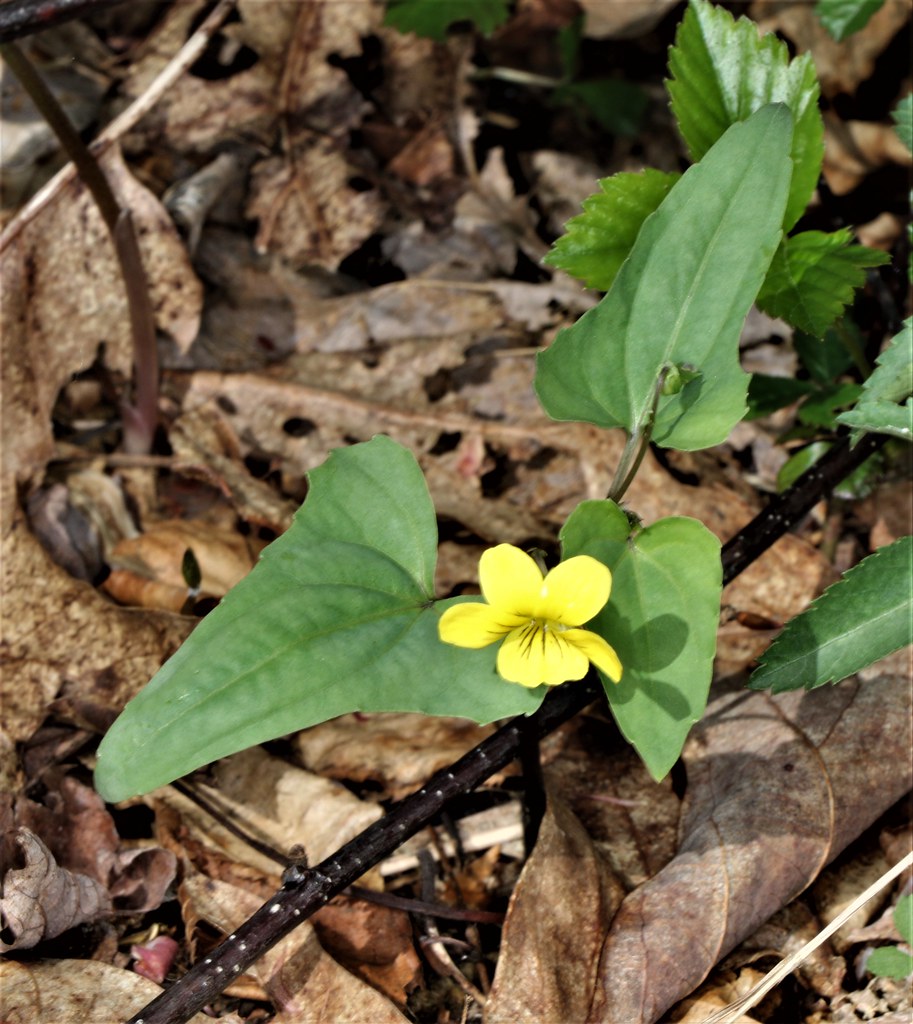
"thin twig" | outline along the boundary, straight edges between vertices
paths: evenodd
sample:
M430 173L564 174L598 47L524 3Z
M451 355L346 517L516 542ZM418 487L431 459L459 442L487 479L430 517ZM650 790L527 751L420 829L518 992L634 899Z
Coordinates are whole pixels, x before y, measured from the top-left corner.
M287 882L273 897L201 963L194 965L186 975L145 1007L128 1024L182 1024L220 992L233 979L304 920L431 821L451 798L470 791L516 757L522 741L524 719L514 719L446 769L440 771L420 790L397 803L379 820L313 869L302 871L298 880ZM722 549L723 579L727 584L803 516L832 488L868 458L884 439L866 437L852 450L846 440L839 442L786 492L775 500ZM555 688L526 723L544 737L603 693L601 685L591 676L585 680Z
M122 3L124 0L4 0L0 5L0 43L4 43L36 33L77 18Z

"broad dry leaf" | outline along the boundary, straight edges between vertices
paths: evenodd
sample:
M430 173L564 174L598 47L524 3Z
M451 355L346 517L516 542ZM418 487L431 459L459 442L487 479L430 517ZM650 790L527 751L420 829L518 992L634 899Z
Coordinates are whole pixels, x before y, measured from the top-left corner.
M162 992L160 986L134 972L93 960L45 960L34 962L0 961L0 1016L5 1024L104 1024L129 1019ZM212 1024L212 1018L201 1012L190 1018L189 1024ZM243 1024L235 1013L219 1017L221 1024Z
M624 889L582 825L560 799L552 794L532 853L511 896L494 984L486 1008L486 1024L539 1024L546 1021L584 1022L588 1011L596 966L605 933L624 896Z
M17 439L4 451L4 473L25 483L44 467L53 450L51 415L60 387L95 361L103 345L105 365L129 378L132 362L132 344L123 282L110 237L93 200L78 178L57 191L51 200L27 218L13 221L0 239L0 298L2 353L3 437ZM197 333L203 294L183 244L161 203L131 175L116 148L110 147L99 159L121 204L131 211L139 242L158 328L171 336L185 350Z
M4 922L4 934L11 936L11 941L0 940L0 952L30 948L84 922L94 921L110 912L111 903L107 890L98 882L86 875L68 871L59 866L44 843L28 829L20 828L14 832L13 840L24 862L23 867L9 867L0 883L0 913Z
M698 985L720 958L813 881L820 869L911 787L910 687L901 662L888 660L859 678L825 689L776 696L738 691L715 698L684 749L689 781L678 853L656 876L629 894L604 933L595 958L563 966L548 951L562 941L571 949L579 930L591 928L591 903L601 892L596 881L577 875L574 890L558 911L564 920L561 931L538 943L534 930L506 964L511 984L496 978L496 992L516 992L503 1019L532 1007L531 1020L563 1017L554 995L566 981L553 976L565 969L567 978L592 980L574 1003L585 1007L575 1021L651 1023ZM550 972L543 975L539 965L550 957ZM526 867L527 885L533 884L533 867ZM552 878L545 858L538 869Z
M250 967L249 972L263 987L276 1006L277 1014L273 1019L281 1024L379 1024L402 1024L406 1019L387 998L351 974L322 949L310 922L304 922ZM197 917L204 919L226 934L231 933L260 906L260 900L244 890L194 874L182 884L182 898Z
M584 34L591 38L628 39L647 33L661 20L677 0L626 0L622 2L607 3L603 0L578 0L585 15Z
M828 186L835 195L842 196L854 190L867 175L890 163L909 168L913 162L913 157L899 137L893 124L854 120L843 121L829 112L825 119L825 148L822 173Z

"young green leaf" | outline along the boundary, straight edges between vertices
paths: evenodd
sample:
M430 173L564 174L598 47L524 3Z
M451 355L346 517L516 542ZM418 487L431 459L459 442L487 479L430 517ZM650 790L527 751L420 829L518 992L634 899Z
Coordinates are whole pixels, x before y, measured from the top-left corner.
M840 42L865 27L871 18L884 4L885 0L818 0L815 11L823 26L836 41Z
M852 365L852 359L848 343L854 344L861 351L864 347L863 340L857 326L851 320L845 320L837 327L828 329L822 338L796 330L793 335L792 344L802 365L808 372L812 380L822 385L830 385Z
M587 627L601 634L618 652L624 671L620 684L602 678L610 706L623 734L631 742L656 780L663 778L677 760L690 729L703 713L711 680L722 584L719 540L697 520L684 517L665 518L632 536L627 515L612 501L587 501L576 507L561 531L563 559L585 553L607 564L614 574L611 601Z
M452 24L463 21L470 21L484 34L489 34L506 21L509 15L508 0L390 0L384 19L384 24L395 28L404 33L412 32L418 35L441 41L446 39L448 29Z
M867 557L827 590L804 612L792 619L779 637L766 651L749 684L751 690L770 689L775 693L801 688L811 689L830 682L837 682L911 642L911 624L913 617L913 537L906 536Z
M880 976L901 979L909 977L913 972L913 956L897 947L881 947L873 952L866 964L866 968L870 973ZM893 914L895 926L907 946L913 946L913 894L907 894L899 900Z
M495 672L495 648L467 651L443 644L438 637L438 618L455 599L434 603L432 591L437 539L434 510L420 469L410 453L383 435L367 443L335 451L324 464L310 473L310 494L287 532L267 548L255 569L231 591L117 719L99 748L95 787L110 802L149 791L215 759L351 711L409 711L470 717L482 722L537 709L546 688L528 689L505 682Z
M556 338L555 343L537 359L536 391L546 411L557 420L584 420L605 427L623 426L632 432L648 419L662 371L673 365L684 365L701 374L675 394L661 396L652 438L665 447L693 450L721 443L744 413L748 378L738 363L738 340L742 324L762 282L781 235L780 226L790 179L791 114L784 105L770 105L728 130L702 161L688 170L643 225L606 298Z
M812 231L804 232L784 240L775 255L766 279L757 298L757 306L772 317L781 318L803 331L821 337L841 314L845 306L851 302L855 291L865 280L865 268L890 262L889 254L851 243L852 234L847 229L831 233Z
M818 107L819 87L814 65L809 53L790 60L787 45L770 33L759 39L757 24L743 16L736 22L728 11L703 0L693 0L677 30L675 44L670 51L669 67L672 77L667 86L679 128L694 161L700 160L732 124L743 121L767 103L782 102L790 108L796 122L791 149L794 170L783 222L784 231L792 228L806 207L817 184L823 157L823 123Z
M906 440L913 440L913 348L913 318L909 318L877 360L875 370L865 382L863 394L855 408L837 417L838 421L853 428L852 443L856 444L864 432L886 433Z
M590 288L608 292L620 267L627 257L646 218L656 210L681 175L648 169L639 173L621 173L599 180L600 191L583 201L583 213L571 219L566 226L566 233L557 240L543 262L559 268L584 282Z
M895 122L896 133L908 150L913 151L913 93L908 93L897 105L892 112L892 117Z

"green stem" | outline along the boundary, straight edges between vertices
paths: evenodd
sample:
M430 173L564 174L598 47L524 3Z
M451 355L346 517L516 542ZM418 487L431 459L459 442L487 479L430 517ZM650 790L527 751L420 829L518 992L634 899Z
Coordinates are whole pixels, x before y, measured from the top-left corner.
M626 492L634 478L649 448L658 405L669 369L669 367L663 367L657 379L651 403L642 420L636 426L627 441L613 479L607 498L618 503Z
M133 454L144 454L150 450L157 419L158 382L159 374L153 310L143 263L129 211L121 208L102 169L37 71L15 42L0 43L0 55L19 81L52 130L95 201L112 238L125 286L134 352L135 380L135 406L123 401L122 406L124 449Z

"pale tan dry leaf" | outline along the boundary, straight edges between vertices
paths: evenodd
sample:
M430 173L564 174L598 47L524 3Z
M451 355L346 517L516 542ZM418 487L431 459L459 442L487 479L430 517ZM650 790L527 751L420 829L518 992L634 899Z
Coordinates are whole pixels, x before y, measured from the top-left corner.
M363 1024L402 1024L406 1019L387 998L351 974L322 949L310 922L305 922L250 967L249 972L262 985L277 1008L275 1020L282 1024ZM260 906L260 901L249 892L193 873L182 885L182 896L198 915L227 935L233 931Z
M65 870L58 865L44 843L27 828L17 828L13 840L20 850L23 866L8 868L0 885L0 907L5 933L11 936L11 941L0 941L0 952L30 948L84 922L94 921L110 912L111 902L106 887L86 875Z
M181 75L131 133L130 144L140 150L146 150L160 139L184 151L207 152L227 138L253 138L265 145L271 141L277 117L276 94L291 36L291 30L299 4L294 0L275 0L267 5L256 0L244 0L238 5L242 23L225 26L216 37L228 55L239 43L249 45L257 59L250 68L214 81L191 73ZM192 24L207 4L202 0L171 6L132 60L120 89L128 100L140 97L189 37Z
M731 971L717 972L700 990L696 997L685 1000L670 1013L669 1019L677 1024L703 1024L712 1015L747 993L752 987L765 976L762 972L749 968L739 971L735 976ZM758 1024L757 1018L744 1013L733 1024Z
M823 26L813 5L800 0L755 0L747 12L763 32L778 30L795 44L800 53L811 51L823 94L828 98L841 93L853 94L861 83L872 77L877 59L909 18L913 5L910 0L888 0L861 31L854 33L842 42L836 42Z
M901 141L893 124L862 121L843 121L829 113L825 119L825 148L822 173L828 186L835 195L845 195L857 187L867 175L889 163L909 167L913 162L913 156Z
M213 786L196 784L201 794L246 832L265 842L284 857L294 845L302 845L311 863L318 863L381 816L383 811L375 804L362 801L338 783L303 770L268 754L260 747L253 747L216 763L212 768ZM236 861L270 873L280 872L282 867L224 829L186 797L171 788L156 791L155 806L165 805L177 811L182 817L186 838L226 854Z
M232 528L227 528L202 520L171 520L152 524L139 536L124 539L116 545L110 556L112 572L103 585L105 590L122 603L179 612L187 598L188 589L182 575L182 561L186 550L192 550L201 570L200 593L220 597L246 576L256 562L256 545Z
M160 986L134 972L93 960L43 960L29 963L13 961L0 961L0 1015L6 1024L95 1024L127 1020L163 991ZM201 1012L190 1018L189 1024L211 1024L212 1019ZM219 1017L221 1024L242 1024L241 1018L234 1013Z
M864 852L850 861L828 869L816 880L812 890L816 908L822 927L828 925L854 901L858 895L880 878L893 865L881 851L876 849ZM859 909L831 938L831 943L838 953L843 953L857 940L850 938L851 933L860 931L872 918L878 907L878 903L870 902Z
M346 715L297 733L293 739L294 747L303 764L311 771L334 778L360 782L369 781L380 784L383 797L398 798L416 789L437 770L455 761L492 732L492 726L478 726L467 719L425 716L407 713Z
M486 1024L539 1024L544 1021L585 1021L589 1007L594 968L605 933L624 896L624 890L582 825L560 799L552 795L533 851L512 894L504 928L497 971L485 1011Z
M0 238L0 274L2 278L2 344L3 434L18 440L5 451L4 472L25 483L46 463L53 450L51 413L60 388L75 374L91 366L103 344L106 365L129 378L132 361L132 345L124 287L109 235L93 200L77 178L55 194L54 198L27 222L18 222ZM117 197L132 214L147 275L157 325L185 349L197 334L203 292L174 226L158 200L134 179L114 146L99 159Z
M689 784L679 854L657 876L627 897L604 940L589 1019L651 1022L696 986L720 957L812 882L822 867L907 790L913 781L906 757L911 744L909 684L905 674L884 674L881 667L864 682L849 680L837 687L780 695L732 693L714 699L684 750Z
M606 0L577 0L585 15L584 32L585 36L598 39L626 39L645 34L653 28L675 4L677 0L614 0L607 3Z

